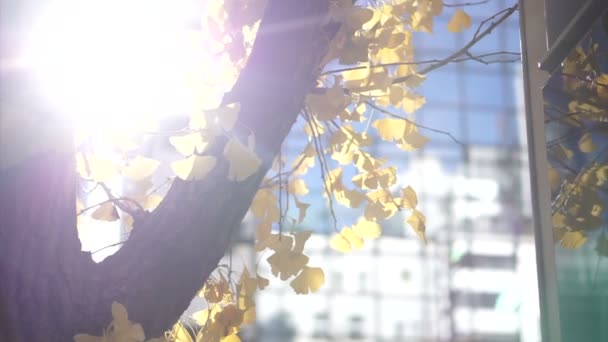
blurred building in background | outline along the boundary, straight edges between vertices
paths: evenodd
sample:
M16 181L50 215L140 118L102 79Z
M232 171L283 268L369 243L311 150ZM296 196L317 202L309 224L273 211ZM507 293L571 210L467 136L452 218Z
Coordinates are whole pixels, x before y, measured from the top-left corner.
M257 297L258 323L256 334L258 341L421 341L540 342L537 288L520 65L516 63L488 64L470 61L450 65L432 72L419 91L427 98L427 104L415 114L417 122L432 128L449 132L464 144L456 143L448 136L422 130L431 140L423 150L407 153L379 143L373 152L389 159L401 172L402 186L410 185L417 191L421 209L427 217L428 245L424 246L404 222L405 216L395 217L383 225L383 236L361 250L346 256L329 249L329 240L334 231L332 221L324 199L312 205L303 228L315 230L305 249L313 265L323 267L327 284L318 294L298 297L287 284L275 281ZM447 33L446 26L454 8L447 8L435 24L435 34L418 34L414 41L418 60L442 59L466 44L473 36L476 23L511 5L512 1L496 0L465 8L473 18L474 27L461 34ZM473 48L472 54L520 51L518 18L514 15ZM306 137L295 132L285 144L284 153L295 155ZM317 170L311 170L308 182L311 194L320 199L323 190ZM353 223L361 213L355 210L338 210L340 225Z

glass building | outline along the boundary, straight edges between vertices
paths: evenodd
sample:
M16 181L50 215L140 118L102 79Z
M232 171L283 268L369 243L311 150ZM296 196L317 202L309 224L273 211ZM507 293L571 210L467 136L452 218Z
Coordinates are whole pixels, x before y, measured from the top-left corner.
M402 186L410 185L417 191L421 210L426 214L428 245L424 246L405 223L403 215L383 223L383 236L361 250L345 256L329 248L329 239L334 231L329 212L324 201L313 203L302 228L316 231L308 242L306 251L313 265L323 267L327 284L318 294L298 297L287 284L276 281L259 294L257 302L258 320L256 335L258 341L517 341L540 342L536 273L520 63L487 64L469 61L449 65L430 73L419 91L428 101L416 114L416 121L422 125L449 132L463 144L456 143L449 136L422 130L431 140L424 149L407 153L380 143L373 147L376 154L387 158L399 168ZM464 8L473 17L473 27L460 34L448 33L446 27L454 8L447 8L435 22L433 34L417 34L414 42L418 60L442 59L464 46L472 38L477 24L514 2L498 0ZM520 52L518 17L514 15L471 50L474 55L497 52ZM295 155L306 137L296 130L285 144L284 153ZM320 199L323 190L318 171L313 169L307 179L311 194ZM341 224L352 224L361 213L355 210L335 210Z

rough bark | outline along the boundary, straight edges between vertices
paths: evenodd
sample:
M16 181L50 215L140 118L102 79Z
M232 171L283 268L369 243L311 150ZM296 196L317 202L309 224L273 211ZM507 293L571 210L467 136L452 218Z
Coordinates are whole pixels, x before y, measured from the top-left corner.
M331 39L325 22L329 0L270 0L249 62L232 92L227 97L227 102L241 102L239 125L255 135L258 153L264 160L259 172L244 182L232 182L227 179L227 164L220 161L213 172L205 180L198 182L175 181L165 199L154 212L137 221L129 240L117 253L98 264L92 262L89 254L81 252L76 230L74 201L76 181L72 155L50 152L42 157L29 160L0 174L0 341L70 341L75 333L99 334L110 319L111 301L119 301L127 307L131 321L142 323L148 337L158 336L175 322L227 250L231 233L240 223L265 173L300 111L304 97L312 88L318 75L317 67ZM223 147L218 143L214 153L219 154Z

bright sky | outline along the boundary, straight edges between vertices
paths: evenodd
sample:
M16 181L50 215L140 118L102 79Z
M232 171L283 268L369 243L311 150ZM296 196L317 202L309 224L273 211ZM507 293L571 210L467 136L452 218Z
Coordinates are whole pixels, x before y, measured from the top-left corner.
M129 128L140 123L141 118L180 114L190 109L193 93L188 88L188 77L202 59L201 52L194 43L192 32L184 28L195 12L189 0L58 0L41 13L29 35L25 56L26 63L33 67L46 95L52 104L78 122L95 128L120 125Z

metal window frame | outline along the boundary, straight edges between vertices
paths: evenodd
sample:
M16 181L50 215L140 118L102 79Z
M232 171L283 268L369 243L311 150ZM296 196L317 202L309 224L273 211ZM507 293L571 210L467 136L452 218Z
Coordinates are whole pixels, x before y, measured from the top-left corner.
M549 75L537 67L538 63L547 53L547 37L544 19L545 5L544 1L519 0L524 92L530 170L535 236L537 271L541 319L541 328L542 340L548 342L561 342L558 289L553 237L551 229L550 190L547 176L548 172L548 164L545 143L542 86L547 80Z

